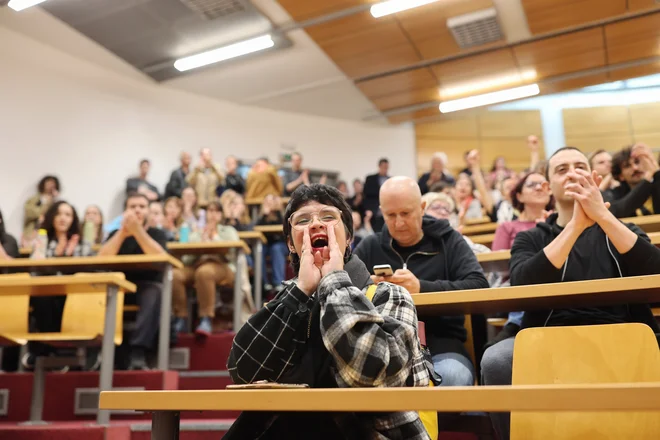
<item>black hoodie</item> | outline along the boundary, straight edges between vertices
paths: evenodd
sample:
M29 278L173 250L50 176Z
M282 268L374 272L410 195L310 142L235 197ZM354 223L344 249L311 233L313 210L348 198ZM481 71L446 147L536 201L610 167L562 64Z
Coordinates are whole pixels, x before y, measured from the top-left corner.
M510 269L511 286L576 281L656 274L660 273L660 250L651 244L649 238L640 228L633 224L625 225L639 236L633 248L624 254L619 253L601 228L596 224L588 228L579 236L562 268L556 269L542 250L555 239L563 229L556 224L558 214L553 214L546 221L527 231L520 232L516 237L511 250ZM626 305L622 294L622 304L618 306L561 309L525 312L522 324L522 328L563 325L580 325L637 322L647 323L657 334L659 330L648 305Z
M611 203L610 210L617 218L630 217L641 215L649 215L655 213L660 213L660 170L654 174L652 183L646 180L641 181L632 191L628 184L624 182L616 188L604 191L603 196L605 200ZM652 198L653 212L649 212L644 205L649 198Z
M427 245L408 257L407 267L420 281L420 293L442 291L476 289L489 287L480 265L462 235L453 229L447 220L439 220L424 215L422 226ZM385 225L381 232L364 238L354 252L364 263L369 271L373 273L373 265L389 264L394 271L403 268L404 260L392 246L393 239ZM451 338L466 342L466 331L464 327L464 315L458 316L444 316L425 320L427 342L432 354L437 352L434 348L434 338Z

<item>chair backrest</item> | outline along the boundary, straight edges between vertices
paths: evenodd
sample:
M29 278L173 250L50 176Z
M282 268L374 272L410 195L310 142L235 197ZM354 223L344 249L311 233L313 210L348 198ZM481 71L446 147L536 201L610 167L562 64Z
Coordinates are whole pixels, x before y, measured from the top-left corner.
M652 330L647 325L633 323L625 324L567 327L530 328L519 332L515 339L512 383L516 385L551 384L650 382L660 381L660 353L657 340ZM513 412L511 416L511 440L553 439L557 440L580 439L660 439L660 412L545 412L541 413L525 412Z
M73 339L77 339L76 335L83 337L87 335L94 337L103 335L105 318L106 302L106 293L89 293L85 294L68 294L66 300L62 317L61 334L73 335ZM122 344L123 330L123 315L124 293L120 291L117 295L117 309L114 341L116 346Z
M29 321L30 295L12 295L0 296L0 344L8 344L10 343L2 338L2 334L23 334L28 333ZM0 275L0 279L23 278L30 278L30 273L21 273L17 274Z

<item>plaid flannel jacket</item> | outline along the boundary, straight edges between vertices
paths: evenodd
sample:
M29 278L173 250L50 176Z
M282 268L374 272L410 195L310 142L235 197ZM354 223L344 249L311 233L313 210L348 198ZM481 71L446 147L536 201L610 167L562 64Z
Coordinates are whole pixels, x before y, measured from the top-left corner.
M379 283L372 302L353 284L345 271L334 271L322 279L314 295L310 299L293 282L273 300L248 320L235 337L228 361L228 369L234 383L250 383L261 380L276 381L300 360L308 342L313 301L321 301L320 326L323 344L334 360L337 387L381 387L428 386L430 380L418 339L416 310L410 294L403 288L389 283ZM428 439L427 434L416 412L405 412L370 414L369 426L374 439Z

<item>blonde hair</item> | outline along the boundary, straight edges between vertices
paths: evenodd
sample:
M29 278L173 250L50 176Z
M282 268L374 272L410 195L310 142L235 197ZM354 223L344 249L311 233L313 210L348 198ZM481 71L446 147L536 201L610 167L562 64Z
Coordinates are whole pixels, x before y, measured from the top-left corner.
M437 201L441 201L445 203L449 206L449 211L454 213L455 207L455 203L453 199L448 195L444 193L438 192L430 192L422 195L422 201L426 202L425 209L425 213L429 209L431 205Z

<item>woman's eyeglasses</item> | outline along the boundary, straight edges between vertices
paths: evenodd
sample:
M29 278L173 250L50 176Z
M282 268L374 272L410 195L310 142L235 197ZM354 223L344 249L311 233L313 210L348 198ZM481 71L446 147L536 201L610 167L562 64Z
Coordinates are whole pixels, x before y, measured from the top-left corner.
M339 223L341 219L341 212L335 208L324 208L318 211L309 212L297 212L292 215L289 220L292 227L297 230L300 230L310 226L312 224L315 217L323 224L327 227L332 227Z
M446 206L441 204L431 204L433 205L429 206L428 210L435 212L442 215L447 215L451 214L451 213L450 209Z
M542 185L546 182L540 181L529 181L524 184L524 187L532 189L536 188L539 185L543 186Z

